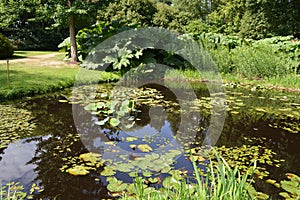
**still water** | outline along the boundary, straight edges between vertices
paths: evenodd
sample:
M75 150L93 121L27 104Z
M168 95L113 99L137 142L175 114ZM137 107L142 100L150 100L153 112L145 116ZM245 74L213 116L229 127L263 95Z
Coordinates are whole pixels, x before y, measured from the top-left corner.
M2 184L14 181L24 185L26 192L30 189L32 184L36 183L42 190L34 192L34 198L51 199L55 198L62 199L93 199L110 198L106 187L107 183L105 178L100 175L99 171L93 171L85 176L74 176L61 170L65 163L64 158L69 158L91 151L103 154L104 158L119 161L119 154L107 153L105 143L111 141L115 141L117 147L125 152L122 159L134 159L135 156L144 153L137 149L133 150L129 146L126 137L138 137L139 139L129 144L138 144L144 141L145 137L151 136L151 149L159 149L167 141L173 149L180 149L191 138L188 136L180 141L172 139L177 134L181 115L169 104L162 108L158 107L154 111L148 106L143 106L139 108L142 112L138 114L135 127L122 132L110 127L102 128L89 122L98 120L81 106L76 108L82 118L80 126L75 126L72 111L72 104L59 101L66 99L59 94L48 95L11 103L32 112L36 127L31 135L13 143L0 150L0 180ZM276 198L281 190L265 182L266 179L274 179L278 181L285 179L285 173L291 172L300 175L300 162L299 149L300 145L299 128L300 104L299 93L291 93L241 89L230 89L226 92L227 106L225 125L216 146L237 147L244 145L258 145L260 150L269 149L275 153L272 159L281 160L280 167L261 164L269 172L268 176L261 179L256 178L255 188ZM197 114L195 119L203 129L198 131L192 141L197 141L189 147L198 145L203 139L202 135L205 134L205 128L210 122L205 114ZM172 167L176 169L185 169L192 173L192 164L184 155L176 156ZM126 181L131 181L130 177L125 173L118 172L115 176ZM207 91L195 90L199 99L207 97ZM172 96L164 93L165 99L177 102ZM160 115L151 116L151 112L160 113ZM76 134L81 130L81 138ZM86 132L88 137L84 137Z

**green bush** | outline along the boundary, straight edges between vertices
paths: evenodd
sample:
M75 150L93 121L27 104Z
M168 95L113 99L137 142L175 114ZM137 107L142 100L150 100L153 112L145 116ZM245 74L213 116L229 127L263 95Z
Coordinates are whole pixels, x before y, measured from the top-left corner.
M8 58L12 56L13 54L13 47L8 39L1 34L0 35L0 58Z

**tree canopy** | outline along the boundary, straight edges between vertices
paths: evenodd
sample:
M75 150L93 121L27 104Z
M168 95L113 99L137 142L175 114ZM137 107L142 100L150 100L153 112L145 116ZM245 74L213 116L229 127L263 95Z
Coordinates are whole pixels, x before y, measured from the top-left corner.
M183 33L192 32L209 32L220 33L228 35L234 35L252 39L260 39L273 36L282 36L293 35L299 38L300 30L300 0L122 0L118 1L112 0L31 0L0 0L0 32L10 40L15 48L24 49L40 49L51 50L56 49L58 44L69 35L71 43L71 53L72 61L78 61L77 54L76 35L78 31L82 29L95 27L100 23L112 26L117 21L126 26L134 27L149 26L162 27L178 31Z

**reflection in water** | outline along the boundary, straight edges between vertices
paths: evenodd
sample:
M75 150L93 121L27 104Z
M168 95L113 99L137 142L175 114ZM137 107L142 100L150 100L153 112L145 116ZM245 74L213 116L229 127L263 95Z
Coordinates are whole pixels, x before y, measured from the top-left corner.
M37 143L33 141L28 143L24 140L20 141L12 144L10 144L8 148L4 150L4 154L0 163L0 167L1 171L0 176L0 182L2 185L12 181L17 181L21 183L22 185L26 186L30 186L31 184L32 178L36 176L33 170L36 166L32 164L28 164L28 163L32 158L34 155Z
M209 123L206 116L194 115L190 112L189 120L180 118L180 113L161 107L141 107L142 112L137 116L142 120L136 121L136 126L131 129L121 131L115 129L103 128L93 123L98 119L84 110L81 106L77 107L78 119L81 123L75 129L72 113L72 105L65 103L58 103L58 97L52 97L30 100L23 106L35 114L37 129L33 132L32 137L10 145L3 152L0 162L0 182L19 181L26 186L33 180L43 188L42 192L35 194L34 198L51 199L55 198L62 199L99 199L108 197L104 181L99 171L95 171L86 176L77 177L61 171L60 168L65 164L64 159L76 156L89 151L105 154L107 147L105 143L111 140L118 141L123 141L126 136L138 137L137 144L145 140L145 135L150 136L155 141L151 143L153 149L161 149L161 140L173 142L173 149L195 140L200 144L203 142L203 136ZM298 153L300 144L299 135L289 133L283 130L269 127L270 122L274 121L274 116L255 113L245 106L239 108L240 114L228 114L222 134L218 142L218 146L240 146L245 144L244 137L267 137L263 145L275 151L279 159L286 159L281 168L270 168L270 179L283 179L285 171L300 174L299 168L300 160ZM256 97L248 97L243 100L247 106L268 104L276 107L277 101L273 104ZM180 120L187 124L181 127L190 127L194 124L198 124L196 135L186 135L178 129ZM175 165L176 168L184 168L191 169L191 163L183 157L180 157ZM272 186L267 185L262 181L257 181L257 188L262 191L273 191ZM125 151L129 157L132 150L126 142L117 142L117 146ZM172 140L174 135L182 140ZM293 121L297 122L297 118L288 120ZM112 157L113 153L105 155ZM80 137L76 131L80 132Z

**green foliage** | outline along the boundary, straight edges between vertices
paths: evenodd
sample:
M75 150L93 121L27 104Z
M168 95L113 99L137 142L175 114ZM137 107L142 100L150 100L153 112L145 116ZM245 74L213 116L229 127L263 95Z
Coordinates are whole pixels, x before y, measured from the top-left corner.
M0 33L0 58L8 58L12 56L14 52L13 50L13 46L11 44L9 40Z
M221 73L235 73L250 78L267 78L280 76L281 77L287 74L295 74L299 73L300 63L299 64L300 54L300 42L291 36L281 37L275 37L258 40L245 39L235 36L229 36L217 33L193 33L194 38L198 39L200 43L211 55Z
M277 36L277 37L268 38L261 40L255 42L254 46L264 46L273 48L273 52L279 57L284 60L289 67L295 74L299 74L300 72L300 61L299 63L300 57L300 41L296 39L295 40L293 36L284 36L286 37L281 36Z
M159 1L156 5L157 9L157 12L154 14L153 21L154 26L161 27L173 30L181 31L182 32L184 27L188 22L189 21L189 17L185 14L181 12L180 11L177 7L171 6L165 3L160 3Z
M261 1L253 1L245 0L247 1L233 0L221 0L218 4L217 9L208 15L208 23L218 32L229 34L236 34L245 37L255 39L261 39L267 37L278 35L285 35L298 34L300 27L299 20L299 5L294 1L267 0Z
M90 28L86 28L79 30L77 36L76 35L78 47L79 52L78 52L82 59L85 59L88 53L100 43L104 41L106 39L118 33L128 29L130 28L134 28L136 26L126 26L125 23L118 20L116 20L111 23L104 22L106 23L99 22L95 24Z
M116 20L120 21L121 23L125 23L130 26L134 25L143 26L152 26L153 24L153 19L154 15L157 10L155 4L156 3L152 0L120 0L122 1L117 1L109 4L105 9L100 11L98 17L99 21L111 23Z
M64 27L68 25L68 17L73 15L76 16L76 24L78 28L83 28L88 26L94 23L96 18L97 11L97 7L100 8L104 3L105 5L106 1L92 1L70 0L67 1L63 0L50 0L40 5L39 13L39 17L43 16L51 20L52 23L50 25L53 27Z
M25 49L36 50L56 50L59 42L64 36L64 31L56 30L47 30L46 27L52 23L50 18L45 15L38 16L42 10L41 5L42 5L40 0L20 0L14 1L4 0L0 2L0 31L11 40L14 47L20 49L27 50Z

